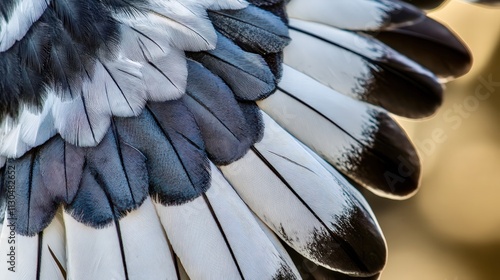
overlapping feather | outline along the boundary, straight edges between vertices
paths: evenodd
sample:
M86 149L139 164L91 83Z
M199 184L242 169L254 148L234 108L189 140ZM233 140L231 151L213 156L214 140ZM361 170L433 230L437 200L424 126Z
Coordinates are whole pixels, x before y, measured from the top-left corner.
M14 30L0 52L0 87L6 93L1 101L0 158L7 157L7 165L16 168L15 203L24 265L14 278L133 279L301 279L292 260L311 261L319 267L313 277L348 279L378 279L387 257L384 238L369 205L341 174L381 195L399 198L413 194L418 185L420 167L417 154L405 134L382 108L407 117L422 117L433 113L441 101L439 78L455 77L467 70L470 57L460 41L413 6L394 0L316 1L293 0L287 9L291 17L288 34L284 0L252 0L253 6L238 0L171 1L149 0L69 1L52 0L38 20L39 9L28 10L31 28ZM430 45L439 42L440 51L457 54L442 59L462 68L458 71L435 67L390 39L402 35ZM2 28L14 22L4 15L21 15L10 0L0 5L4 18ZM7 226L11 213L6 212L0 248L6 248ZM0 206L8 204L5 183L0 187ZM292 39L291 46L285 49L285 66L282 66L282 50ZM425 30L424 26L439 27L435 33ZM42 61L48 61L49 69L43 69ZM8 271L4 262L0 275Z

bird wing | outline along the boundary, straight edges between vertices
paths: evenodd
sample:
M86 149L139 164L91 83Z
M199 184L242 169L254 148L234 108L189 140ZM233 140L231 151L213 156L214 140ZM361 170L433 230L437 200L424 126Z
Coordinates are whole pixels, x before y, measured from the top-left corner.
M395 0L291 0L252 0L248 2L237 0L4 0L0 5L0 157L2 165L0 192L0 212L4 218L0 242L0 276L4 279L299 279L304 275L303 264L318 265L317 274L327 277L376 279L387 260L385 240L372 211L355 186L362 186L382 196L399 199L412 195L418 189L420 174L419 156L402 128L390 117L392 113L415 119L433 114L442 101L442 83L468 72L471 54L455 34L414 6Z

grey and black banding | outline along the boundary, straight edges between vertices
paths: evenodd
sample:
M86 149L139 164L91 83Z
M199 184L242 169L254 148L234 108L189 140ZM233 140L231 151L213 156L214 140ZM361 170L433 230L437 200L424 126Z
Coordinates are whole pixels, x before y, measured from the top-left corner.
M395 29L378 32L372 35L379 40L387 44L406 56L432 71L436 75L440 77L458 77L468 72L472 65L472 56L469 50L462 41L456 37L453 33L440 23L430 18L426 18L411 25L399 27Z
M111 126L103 140L98 146L90 148L80 148L67 143L57 135L38 148L32 150L18 160L9 160L8 164L15 164L18 178L16 185L17 211L22 217L19 222L19 234L33 235L42 230L50 223L59 205L66 204L66 210L78 221L94 227L103 227L141 205L148 194L164 204L175 205L184 203L197 197L209 188L210 176L207 154L216 162L229 163L243 156L253 143L261 139L263 128L260 112L253 102L237 102L231 90L222 80L196 62L190 62L190 80L188 94L181 100L149 104L146 110L137 118L114 118ZM199 130L199 124L203 124L203 129ZM228 143L234 150L223 144Z
M193 53L187 53L189 57L199 62L212 72L222 78L228 85L238 99L253 101L267 97L275 90L277 82L275 77L267 64L261 56L253 53L246 52L220 33L218 34L217 48L215 50Z
M18 1L16 0L5 0L0 3L0 13L3 18L7 20L11 19L12 13Z
M123 1L103 1L89 1L73 0L69 1L57 0L52 0L49 6L42 15L31 27L23 38L6 51L0 53L0 90L2 94L0 98L0 119L8 115L16 117L23 105L39 109L44 98L44 87L56 85L56 92L67 98L74 96L79 92L83 78L90 75L94 64L98 56L111 57L115 55L116 47L119 41L119 25L112 16L112 7ZM1 12L9 13L12 1L2 2Z

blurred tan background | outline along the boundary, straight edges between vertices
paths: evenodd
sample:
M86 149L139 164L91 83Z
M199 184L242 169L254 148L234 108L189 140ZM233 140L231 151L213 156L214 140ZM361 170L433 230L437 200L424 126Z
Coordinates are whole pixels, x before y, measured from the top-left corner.
M405 120L400 121L416 144L422 159L424 169L420 192L408 201L394 202L368 195L387 239L389 248L388 266L382 276L383 280L401 279L476 280L500 279L500 71L500 8L490 9L454 0L440 10L431 12L432 17L446 23L467 43L474 56L474 66L469 74L447 85L446 103L436 116L423 122L417 122Z

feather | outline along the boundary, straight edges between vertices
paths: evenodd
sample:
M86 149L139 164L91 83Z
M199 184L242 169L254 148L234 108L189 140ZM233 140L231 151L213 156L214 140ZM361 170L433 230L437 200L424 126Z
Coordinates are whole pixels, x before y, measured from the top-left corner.
M211 11L209 15L214 25L218 31L236 43L245 50L261 54L276 53L282 51L285 46L289 43L288 30L286 26L280 19L269 12L250 5L247 8L239 10Z
M327 269L321 266L319 266L299 254L290 247L285 245L287 250L293 259L295 263L299 265L300 272L302 279L328 280L377 280L380 278L380 274L368 277L355 277L343 274L333 271Z
M465 74L469 71L472 65L472 54L462 41L455 34L442 24L430 18L426 17L425 19L408 26L404 26L393 30L389 30L372 34L376 38L396 49L403 54L414 60L423 66L429 69L445 81L448 81ZM416 44L420 48L413 48Z
M88 79L83 83L82 90L82 94L71 100L65 101L59 98L56 99L52 108L52 113L54 120L54 124L57 130L65 140L72 144L79 146L94 146L100 142L109 128L111 116L129 117L138 115L146 103L145 90L145 86L142 77L141 68L140 64L127 60L101 62L97 63L93 77Z
M3 224L0 240L0 251L4 254L3 261L0 262L0 277L3 279L22 280L27 279L36 279L39 272L38 254L39 250L39 235L31 236L31 237L20 235L15 232L16 222L14 221L9 222L9 215L5 219L7 222Z
M212 164L212 187L201 197L185 205L165 207L158 205L157 209L170 241L190 277L194 279L202 278L209 279L295 279L297 276L284 260L255 220L254 217L217 169ZM213 253L222 253L216 258L209 258Z
M54 126L54 120L51 111L52 106L56 97L55 97L54 93L48 93L45 101L42 106L42 111L37 113L32 111L28 109L23 110L19 119L18 125L20 130L20 138L27 146L32 147L36 147L42 144L56 134L56 130Z
M120 229L120 233L122 237L125 259L127 263L128 273L129 279L177 279L175 266L173 256L169 248L166 237L151 199L147 198L141 206L136 210L130 213L119 221Z
M202 136L192 115L180 101L172 101L161 103L152 103L148 105L148 109L136 118L119 118L115 119L117 130L123 141L135 147L145 155L149 177L150 194L164 204L180 204L191 200L198 196L208 188L209 180L208 159L205 152Z
M184 53L176 49L172 48L162 35L162 31L155 27L147 34L139 32L122 24L122 39L121 43L123 54L133 61L140 62L142 66L141 71L147 91L147 100L152 101L164 101L178 98L184 93L186 86L187 68Z
M231 251L207 205L203 197L198 197L192 201L178 206L163 206L159 204L155 204L159 216L168 238L176 254L180 259L182 264L190 278L195 279L241 279L242 275L233 258Z
M40 260L39 261L40 279L60 279L58 280L66 279L66 273L67 269L66 262L66 256L65 235L64 224L62 215L62 211L58 211L51 223L43 232L42 239L41 252L39 255Z
M17 41L21 40L35 21L39 19L48 6L48 1L44 0L21 0L19 1L3 1L0 5L0 52L3 52L7 50Z
M416 151L404 132L385 112L358 101L351 99L340 94L289 67L285 67L283 79L279 86L279 90L269 98L258 102L259 106L292 134L328 161L339 170L353 180L367 187L380 195L396 198L406 197L414 194L419 184L420 172L420 165ZM276 109L280 106L285 109Z
M120 217L130 211L139 207L147 197L148 193L148 180L146 164L146 158L138 149L123 141L116 128L112 127L98 146L92 149L88 149L85 158L85 164L95 178L103 188L111 202L114 208L115 216ZM87 218L92 220L92 217Z
M20 126L14 126L11 130L7 132L7 134L3 137L1 142L2 144L0 148L0 154L5 157L9 157L16 158L21 156L27 152L31 147L25 143L22 139L22 134Z
M126 279L126 267L124 267L122 260L123 253L119 241L116 225L113 223L106 227L98 229L82 224L76 220L68 213L64 212L64 222L66 235L68 279Z
M255 100L263 98L269 95L274 89L276 85L276 81L274 76L264 60L258 55L246 52L237 46L224 36L219 34L216 49L210 51L195 53L189 53L187 56L199 62L215 74L222 78L226 82L237 97L242 100Z
M385 108L397 114L412 118L424 117L434 113L442 101L442 87L433 74L412 61L407 59L388 47L372 39L318 24L292 20L290 34L293 39L292 43L285 51L285 64L290 66L310 76L324 84L340 92L350 96Z
M131 17L127 15L123 15L119 17L119 21L141 32L147 32L150 26L156 26L168 32L161 32L165 39L174 47L182 50L191 51L199 51L209 49L214 49L217 37L214 29L209 20L205 8L200 5L190 5L175 1L162 2L160 1L154 1L143 5L138 9L142 14Z
M223 81L197 62L189 61L188 64L189 71L187 92L183 100L186 105L193 114L200 128L201 133L205 143L207 154L214 163L219 164L227 164L243 156L248 150L252 144L257 140L252 137L258 134L262 126L255 122L247 122L244 111L242 111L234 97L233 93Z
M322 23L344 29L353 30L376 30L391 29L399 26L403 26L414 21L417 21L425 16L421 11L412 6L399 1L383 0L371 1L373 0L353 0L349 1L335 0L296 0L287 5L287 11L289 14L290 18L294 18Z
M262 141L256 144L254 149L241 159L227 166L221 167L222 172L245 202L269 227L289 245L315 263L349 275L370 276L379 272L385 261L385 242L374 219L350 193L357 191L350 186L343 184L324 168L287 133L268 117L264 116L266 130ZM365 244L369 241L370 245Z

